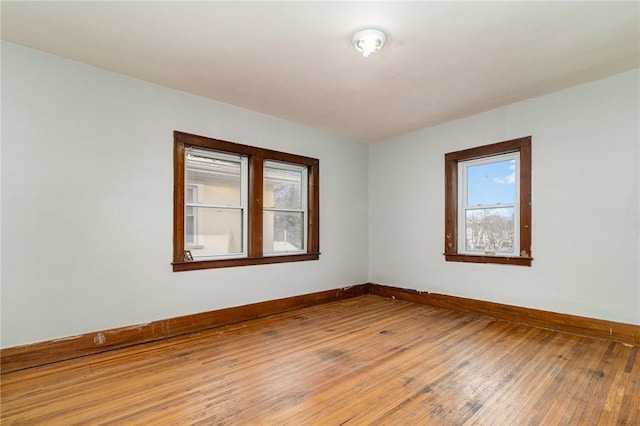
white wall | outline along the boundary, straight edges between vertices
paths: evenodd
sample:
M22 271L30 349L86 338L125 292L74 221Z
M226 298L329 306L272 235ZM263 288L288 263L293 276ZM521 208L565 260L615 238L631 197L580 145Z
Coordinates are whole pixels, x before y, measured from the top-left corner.
M371 145L369 154L370 240L370 282L610 320L640 324L640 234L639 230L640 122L640 74L635 70L565 90ZM444 262L444 153L528 135L532 135L532 267Z
M2 42L2 348L205 311L367 282L368 243L367 146L339 139L313 129L105 71L9 43ZM321 257L320 261L172 273L172 131L173 129L320 158Z
M640 324L640 173L639 74L637 70L368 146L346 141L299 125L136 80L9 43L2 42L1 307L1 347L12 346L366 282L372 282L574 314ZM172 233L172 134L173 129L320 158L321 164L321 261L171 273ZM533 135L533 267L447 263L443 257L444 153L526 135Z

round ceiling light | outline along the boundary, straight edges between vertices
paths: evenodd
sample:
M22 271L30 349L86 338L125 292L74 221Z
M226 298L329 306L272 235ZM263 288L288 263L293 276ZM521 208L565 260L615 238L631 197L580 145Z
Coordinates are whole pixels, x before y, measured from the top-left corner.
M352 42L355 48L365 56L367 57L372 53L379 51L384 45L386 41L386 37L385 33L377 29L366 29L356 33L353 37Z

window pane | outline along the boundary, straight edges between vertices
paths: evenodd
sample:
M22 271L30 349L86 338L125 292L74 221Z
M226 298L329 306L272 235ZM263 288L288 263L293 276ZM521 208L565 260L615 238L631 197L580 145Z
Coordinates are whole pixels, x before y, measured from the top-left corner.
M291 212L265 211L263 223L263 248L264 252L302 250L304 249L303 241L304 235L304 218L303 213Z
M190 246L195 245L197 236L196 233L196 229L197 225L193 207L187 207L185 210L185 245Z
M264 167L264 193L263 206L266 208L291 209L302 209L302 183L303 175L301 171L282 170L274 168Z
M198 187L194 185L187 185L185 193L185 203L195 203L199 202L198 197Z
M515 160L507 160L467 167L467 206L491 205L502 204L514 204L516 199L516 164Z
M465 247L466 251L492 252L498 253L501 252L512 252L514 248L514 208L497 208L493 209L475 209L466 211L466 224Z
M187 203L192 202L207 204L219 205L240 206L241 194L241 179L240 175L241 171L241 166L240 162L236 162L202 157L192 154L187 154L186 159L186 186L187 190L185 198ZM196 192L189 193L199 184L202 188L199 194Z
M242 228L242 210L238 209L221 209L201 207L193 207L193 225L189 225L189 220L187 220L185 226L187 227L191 226L195 228L193 232L193 237L189 236L189 229L185 229L185 247L189 249L194 257L218 255L243 252L242 241L243 241Z

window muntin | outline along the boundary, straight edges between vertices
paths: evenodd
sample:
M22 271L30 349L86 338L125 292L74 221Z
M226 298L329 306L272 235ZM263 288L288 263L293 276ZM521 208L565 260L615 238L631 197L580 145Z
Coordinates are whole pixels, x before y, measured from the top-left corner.
M319 160L312 158L174 131L174 197L173 270L177 271L312 260L319 260ZM271 199L265 195L265 187L279 183L275 198L271 187ZM278 244L264 245L269 232L276 235ZM242 165L237 173L237 161ZM238 180L241 193L238 197ZM217 225L215 232L210 230Z
M458 218L458 245L460 253L467 254L493 255L498 254L512 256L518 256L519 245L519 152L472 160L458 162L458 191L459 195Z
M308 223L307 206L307 168L302 166L271 161L264 161L263 206L264 216L263 223L263 249L265 255L296 253L304 253L306 249L306 231Z
M445 260L450 261L480 263L497 263L530 266L532 261L531 248L531 136L511 140L445 154ZM512 226L505 226L511 222L513 216L513 238L508 234ZM486 187L494 189L486 194L477 189ZM511 181L515 186L508 190Z

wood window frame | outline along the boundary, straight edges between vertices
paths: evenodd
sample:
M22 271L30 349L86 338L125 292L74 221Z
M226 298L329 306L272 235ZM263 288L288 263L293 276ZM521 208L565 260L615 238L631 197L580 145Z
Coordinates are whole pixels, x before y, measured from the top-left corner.
M446 261L478 263L508 264L524 266L531 266L532 259L531 248L531 136L528 136L445 154L445 244L444 255ZM520 185L519 192L520 212L519 221L520 243L519 256L489 255L475 255L458 253L458 162L490 157L515 152L520 152Z
M304 261L319 260L319 163L318 159L195 135L174 130L174 215L173 238L173 259L172 264L174 272L181 271ZM184 224L185 147L194 147L245 156L248 158L248 225L244 232L248 232L247 257L185 261ZM301 254L263 255L263 164L266 159L305 166L307 170L307 207L306 252Z

